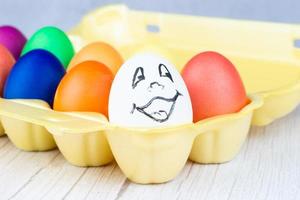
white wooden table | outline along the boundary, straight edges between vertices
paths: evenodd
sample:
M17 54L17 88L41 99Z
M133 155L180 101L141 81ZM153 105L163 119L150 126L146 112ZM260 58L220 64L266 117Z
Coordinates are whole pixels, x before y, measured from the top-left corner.
M58 150L43 152L24 152L16 149L6 137L0 137L0 199L65 199L141 199L253 199L257 200L294 199L300 199L300 106L296 111L266 127L262 128L253 127L248 139L235 159L225 164L215 165L204 165L188 162L183 170L175 180L164 184L152 185L140 185L132 183L124 177L118 166L114 163L104 167L86 168L80 168L68 164Z

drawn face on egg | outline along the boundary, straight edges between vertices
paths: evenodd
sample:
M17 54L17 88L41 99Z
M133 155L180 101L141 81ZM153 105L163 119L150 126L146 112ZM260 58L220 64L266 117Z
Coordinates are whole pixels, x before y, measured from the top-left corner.
M171 87L168 87L174 91L174 95L170 96L170 97L163 95L163 91L169 88L164 86L168 85L173 84L173 79L171 74L165 64L161 63L157 67L157 77L159 74L159 80L152 78L152 82L150 78L150 82L147 88L143 87L142 89L154 95L146 104L142 105L137 105L134 101L133 108L130 114L134 114L135 109L136 110L141 113L154 120L161 123L167 121L172 113L174 109L178 97L183 95L179 91ZM135 89L141 81L145 81L146 79L144 72L144 67L137 67L134 74L132 82L132 89L135 90ZM162 79L166 79L168 81L162 81ZM147 84L143 84L143 86L147 86ZM160 95L162 96L155 96Z
M109 103L109 118L111 123L127 126L142 127L170 125L188 123L192 121L192 111L190 98L185 85L180 75L170 62L153 54L138 54L123 64L116 76L113 82L110 94Z

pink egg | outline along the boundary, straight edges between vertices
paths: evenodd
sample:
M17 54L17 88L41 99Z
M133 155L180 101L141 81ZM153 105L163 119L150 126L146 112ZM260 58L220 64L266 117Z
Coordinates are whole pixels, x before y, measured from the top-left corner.
M0 26L0 44L1 44L7 48L9 50L16 60L18 59L23 48L27 40L25 36L16 28L12 26L6 25L4 26Z

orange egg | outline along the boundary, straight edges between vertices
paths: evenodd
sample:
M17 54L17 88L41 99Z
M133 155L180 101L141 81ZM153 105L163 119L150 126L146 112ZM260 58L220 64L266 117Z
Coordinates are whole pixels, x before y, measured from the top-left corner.
M108 116L108 102L109 94L111 86L113 79L113 75L110 69L103 64L96 61L85 61L73 67L63 78L58 86L54 100L54 110L63 111L75 111L98 112Z
M73 58L70 63L68 67L68 69L70 69L76 65L84 61L91 60L97 61L102 63L109 67L113 73L114 74L115 74L123 63L123 59L116 49L115 49L110 45L106 43L102 42L96 42L89 44L81 49Z
M4 96L3 95L3 90L6 79L11 69L15 62L15 60L13 56L9 51L7 48L0 44L0 97Z

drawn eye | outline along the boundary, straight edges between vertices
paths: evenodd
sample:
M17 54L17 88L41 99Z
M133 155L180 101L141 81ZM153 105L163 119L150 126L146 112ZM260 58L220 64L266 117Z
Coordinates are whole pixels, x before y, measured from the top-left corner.
M138 67L135 71L132 82L132 88L134 89L140 81L145 80L144 71L145 70L141 67Z
M158 68L159 68L159 73L161 77L166 77L169 78L173 83L173 79L169 71L165 65L164 64L160 64Z

